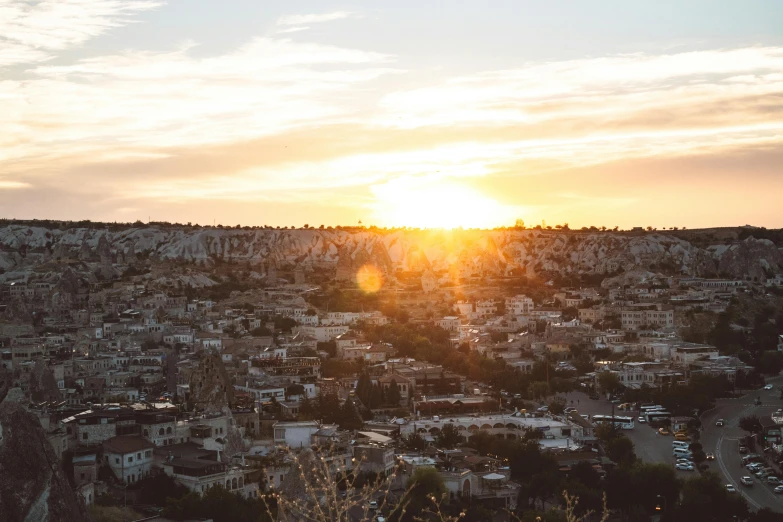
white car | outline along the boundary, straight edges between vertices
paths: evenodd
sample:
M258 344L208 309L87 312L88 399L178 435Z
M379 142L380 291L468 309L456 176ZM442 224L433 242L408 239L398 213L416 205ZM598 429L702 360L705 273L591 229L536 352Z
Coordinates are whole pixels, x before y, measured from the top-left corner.
M766 384L768 385L764 386L764 390L771 390L773 389L773 385L771 384Z
M775 487L773 491L776 493L783 493L783 485L782 485Z
M368 506L370 510L375 510L378 508L378 504L377 501L373 500L369 501L369 506Z
M741 483L746 486L753 486L753 481L752 477L748 476L743 476L741 479Z
M678 462L675 466L677 470L691 471L695 470L692 464L684 462Z
M645 424L647 422L645 418L641 416L636 420L641 424Z
M734 485L732 484L726 484L725 488L727 492L731 493L735 493L737 491Z

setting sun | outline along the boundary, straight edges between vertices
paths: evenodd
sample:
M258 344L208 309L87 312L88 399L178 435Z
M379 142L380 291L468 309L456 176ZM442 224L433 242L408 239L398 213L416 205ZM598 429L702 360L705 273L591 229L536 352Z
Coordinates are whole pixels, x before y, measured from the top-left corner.
M422 228L490 228L510 224L518 217L523 217L523 208L507 206L467 186L444 182L409 180L402 179L373 188L376 199L374 206L376 219L385 226L404 226Z

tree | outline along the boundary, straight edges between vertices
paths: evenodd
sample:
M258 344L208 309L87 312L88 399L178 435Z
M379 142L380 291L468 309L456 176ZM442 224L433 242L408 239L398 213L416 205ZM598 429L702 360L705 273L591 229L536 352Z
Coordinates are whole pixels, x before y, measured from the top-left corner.
M609 458L620 465L633 463L635 459L634 446L633 442L627 437L621 435L613 438L606 444L606 451Z
M190 492L187 488L177 483L168 475L161 473L148 478L139 482L141 489L139 493L139 499L142 503L159 506L165 505L168 498L180 499Z
M565 399L561 398L562 397L557 397L552 400L549 405L549 409L550 413L557 415L563 414L565 409L566 405Z
M613 394L621 389L622 385L617 374L607 371L600 373L598 377L598 382L601 389L606 393Z
M259 499L246 499L227 490L220 486L211 488L201 496L196 493L190 493L179 499L169 498L162 516L176 520L199 519L209 518L217 522L249 522L272 521L263 501Z
M353 401L349 397L343 404L340 409L340 413L338 421L338 424L341 429L352 430L357 430L361 429L363 425L363 421Z
M462 437L459 433L458 429L452 424L445 424L438 435L437 440L438 446L448 449L454 448L462 439Z
M776 351L763 351L759 359L758 369L763 373L767 375L778 375L783 369L783 354Z
M758 417L754 415L747 416L739 418L739 427L743 430L753 434L761 433L762 427Z
M691 451L693 456L693 460L697 465L700 464L706 460L706 455L703 449L702 443L697 442L693 442L695 443L690 444L689 448Z
M418 433L412 433L403 439L403 447L408 450L415 451L421 451L426 448L427 444L424 438Z
M401 397L399 387L395 379L391 379L386 395L386 402L391 406L396 407L400 405Z
M676 511L676 520L700 520L722 522L731 522L736 515L736 520L746 520L749 514L749 510L746 501L739 495L731 495L727 493L720 478L713 473L707 473L690 479L684 483L681 502Z
M440 502L446 494L446 488L440 474L435 468L429 467L418 467L414 473L407 482L407 491L397 509L403 508L406 513L415 517L421 513L423 509L429 505L433 505L431 498L436 502Z
M384 402L384 397L383 388L377 384L373 384L371 389L368 407L372 409L378 408L382 406Z
M356 387L356 395L362 402L366 407L370 407L370 397L372 389L372 383L369 376L366 372L362 372L359 377Z

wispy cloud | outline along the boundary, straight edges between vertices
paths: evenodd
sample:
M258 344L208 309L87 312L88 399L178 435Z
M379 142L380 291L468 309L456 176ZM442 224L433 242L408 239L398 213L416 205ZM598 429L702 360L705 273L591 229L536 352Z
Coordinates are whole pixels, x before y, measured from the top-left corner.
M163 2L152 0L5 0L0 7L0 66L38 62L50 59L56 52L80 45L93 38L105 33L109 29L130 23L134 14L161 6Z
M0 190L7 190L28 188L32 186L28 183L18 181L4 180L0 180Z
M349 18L357 18L362 17L357 13L346 11L337 11L329 13L303 14L287 15L279 18L276 23L279 26L301 26L311 24L321 23Z

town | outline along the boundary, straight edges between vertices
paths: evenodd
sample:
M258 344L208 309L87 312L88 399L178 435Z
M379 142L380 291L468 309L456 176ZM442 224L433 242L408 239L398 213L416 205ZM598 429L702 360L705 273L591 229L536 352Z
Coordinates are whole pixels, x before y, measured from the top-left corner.
M333 263L276 257L257 249L245 262L214 255L195 261L163 255L163 247L144 247L143 236L163 233L154 227L109 231L106 226L65 224L55 231L38 226L7 225L0 290L0 372L5 398L0 407L0 458L6 485L25 468L57 469L63 509L83 509L98 521L117 508L129 520L224 520L315 520L311 510L324 509L336 520L411 520L416 516L460 517L464 520L565 520L564 510L577 496L576 514L612 520L711 520L707 512L737 520L763 521L783 511L783 378L783 265L770 263L761 275L691 274L681 261L639 261L625 255L602 258L582 272L552 268L552 258L578 255L569 242L589 237L626 241L626 253L638 242L673 241L654 231L511 230L522 241L548 241L557 247L545 265L512 266L508 253L513 246L454 247L454 261L448 266L426 259L429 237L392 259L391 250L350 249L345 236L384 233L361 230L262 230L264 234L332 237ZM217 242L259 232L212 228L206 231ZM22 239L34 235L46 238L46 248ZM30 444L49 445L34 457ZM744 248L755 238L729 241Z

